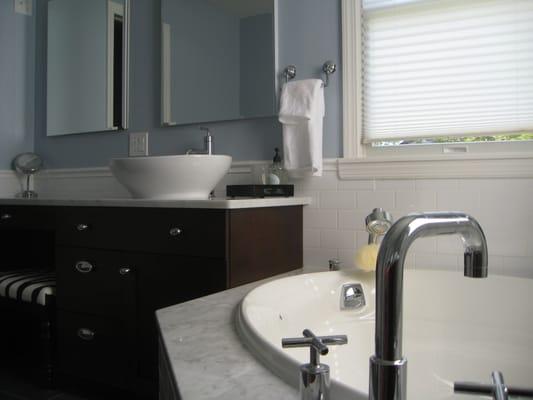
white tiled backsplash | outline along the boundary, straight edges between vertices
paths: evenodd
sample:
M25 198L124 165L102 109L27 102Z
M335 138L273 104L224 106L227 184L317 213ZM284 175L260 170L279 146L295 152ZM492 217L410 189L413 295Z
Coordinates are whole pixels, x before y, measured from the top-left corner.
M344 181L338 179L336 171L326 171L322 177L314 177L295 183L295 195L312 197L312 204L304 208L304 263L307 268L315 270L325 270L329 259L339 258L344 268L353 267L356 249L368 242L364 219L374 207L382 207L391 213L395 219L414 211L462 211L470 214L478 220L485 232L489 248L489 272L500 274L533 278L533 179L460 179L376 180ZM408 268L449 269L462 270L462 245L458 236L443 236L436 238L424 238L416 240L406 257ZM217 193L223 196L226 183L249 183L249 175L230 175L218 188Z

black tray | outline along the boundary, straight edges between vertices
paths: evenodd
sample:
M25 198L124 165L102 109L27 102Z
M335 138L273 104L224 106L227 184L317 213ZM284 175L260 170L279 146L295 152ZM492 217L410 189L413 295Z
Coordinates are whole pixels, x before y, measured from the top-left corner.
M294 185L261 185L227 185L226 189L226 193L227 197L250 197L254 198L277 197L294 197Z

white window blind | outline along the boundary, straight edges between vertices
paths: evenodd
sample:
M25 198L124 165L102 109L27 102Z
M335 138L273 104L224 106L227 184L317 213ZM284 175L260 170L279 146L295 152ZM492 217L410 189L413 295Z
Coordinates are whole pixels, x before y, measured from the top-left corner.
M362 0L363 142L444 136L473 136L516 133L533 130L533 0Z

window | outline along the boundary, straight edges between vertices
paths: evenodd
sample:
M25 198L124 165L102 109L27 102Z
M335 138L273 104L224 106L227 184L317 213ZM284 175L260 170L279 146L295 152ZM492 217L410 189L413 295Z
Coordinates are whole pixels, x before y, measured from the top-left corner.
M417 154L442 153L445 146L441 143L463 143L462 152L523 151L533 149L533 15L533 0L343 0L343 45L345 84L344 92L345 156L397 154L402 153L398 145L418 144Z

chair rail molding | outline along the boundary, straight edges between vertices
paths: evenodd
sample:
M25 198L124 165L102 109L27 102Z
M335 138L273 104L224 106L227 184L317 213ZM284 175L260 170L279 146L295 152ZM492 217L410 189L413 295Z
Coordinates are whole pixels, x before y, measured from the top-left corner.
M399 157L351 159L338 159L338 166L339 179L344 180L379 179L426 179L471 178L533 178L533 156L529 153L515 153L508 155L493 155L489 157L485 155L456 155L452 157L448 155L438 156L437 155L412 157L408 159Z
M14 171L8 170L0 170L0 197L13 197L22 190L22 186L21 181L18 175Z
M86 199L103 198L127 198L131 196L116 180L108 167L89 167L87 168L73 168L51 169L44 170L36 175L35 186L36 191L43 197L80 198ZM254 173L258 167L269 165L272 161L262 160L251 160L249 161L237 161L233 162L230 170L219 186L231 183L249 183L253 181ZM337 159L324 159L324 171L337 172ZM20 183L17 187L0 193L4 197L11 197L20 190ZM225 187L217 187L217 195L225 195Z

